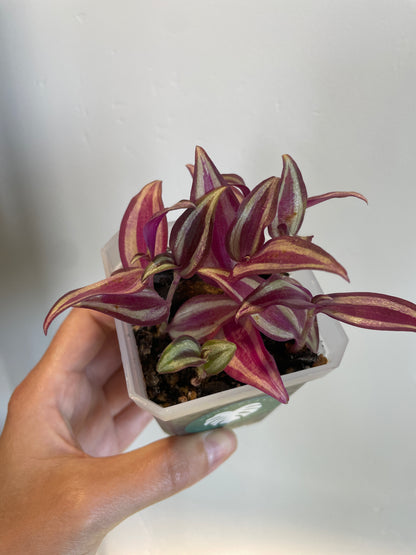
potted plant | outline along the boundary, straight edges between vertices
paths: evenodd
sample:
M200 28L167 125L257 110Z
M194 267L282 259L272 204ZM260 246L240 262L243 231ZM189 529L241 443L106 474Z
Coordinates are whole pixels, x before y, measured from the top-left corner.
M223 425L238 425L258 420L282 403L305 382L325 374L339 364L348 341L338 321L370 329L416 331L416 305L400 298L374 293L322 293L310 270L329 271L349 280L345 268L311 239L298 234L306 209L329 199L351 196L367 200L357 192L333 192L309 198L299 168L290 156L284 154L282 176L267 178L251 191L237 174L220 174L204 149L196 147L194 166L188 166L192 177L191 197L165 209L162 201L160 180L149 183L131 200L123 217L119 233L102 249L107 278L99 282L70 292L56 301L44 321L45 334L53 318L71 306L90 308L115 316L129 394L136 403L152 413L166 432L175 434L199 431ZM172 210L183 210L169 230L166 215ZM174 401L169 399L172 390L176 392Z

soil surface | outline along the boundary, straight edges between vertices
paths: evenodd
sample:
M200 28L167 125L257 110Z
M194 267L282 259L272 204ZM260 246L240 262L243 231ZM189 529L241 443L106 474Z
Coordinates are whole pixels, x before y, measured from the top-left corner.
M134 331L141 361L149 399L164 407L184 402L244 385L222 372L214 376L209 376L201 383L196 383L196 368L188 368L172 374L159 374L156 370L158 358L163 350L171 341L170 337L165 333L161 333L158 326L150 327L136 327ZM327 360L323 355L316 354L307 348L295 353L290 352L287 347L289 343L275 341L263 336L265 346L275 359L281 375L327 363ZM210 293L211 294L219 294L223 292L214 286L208 285L196 276L188 280L180 282L173 299L170 320L181 304L194 295ZM162 297L166 297L172 278L171 272L164 272L155 276L155 288Z

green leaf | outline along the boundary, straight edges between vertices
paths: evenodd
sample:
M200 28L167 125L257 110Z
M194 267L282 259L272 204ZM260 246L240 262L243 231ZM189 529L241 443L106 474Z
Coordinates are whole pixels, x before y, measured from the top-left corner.
M157 371L162 374L165 373L173 373L188 367L195 367L200 366L207 362L204 358L201 357L201 348L198 342L190 336L180 336L174 340L165 348L160 357L157 366Z
M201 354L203 358L207 360L203 367L203 368L207 375L214 375L219 373L225 369L232 359L237 348L235 344L227 340L213 339L205 342L202 347Z

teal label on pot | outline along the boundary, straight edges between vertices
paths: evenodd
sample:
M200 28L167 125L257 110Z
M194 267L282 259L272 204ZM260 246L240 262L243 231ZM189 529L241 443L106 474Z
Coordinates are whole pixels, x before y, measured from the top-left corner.
M223 406L205 414L196 419L186 426L185 433L193 433L212 429L225 426L230 427L234 427L253 422L262 419L281 403L271 397L266 395L261 396Z

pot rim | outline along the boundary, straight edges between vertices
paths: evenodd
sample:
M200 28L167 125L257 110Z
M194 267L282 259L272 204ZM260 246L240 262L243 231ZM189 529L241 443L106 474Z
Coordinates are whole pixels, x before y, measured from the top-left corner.
M120 321L116 321L116 327L121 350L128 391L131 399L135 401L138 406L150 412L157 418L164 421L178 419L194 413L204 412L215 407L253 398L267 394L252 386L246 385L167 407L163 407L148 399L132 326ZM324 376L339 365L347 344L347 337L338 324L329 333L336 337L328 339L328 332L325 328L326 326L320 322L320 332L323 338L321 351L328 359L328 363L291 373L282 376L283 383L287 389L297 386ZM328 345L335 339L342 346L337 350Z

